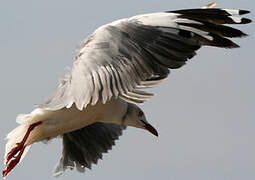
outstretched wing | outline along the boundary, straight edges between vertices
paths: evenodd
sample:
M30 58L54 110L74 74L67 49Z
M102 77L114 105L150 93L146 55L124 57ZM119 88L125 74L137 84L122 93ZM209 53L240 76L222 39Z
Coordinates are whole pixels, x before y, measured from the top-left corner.
M97 164L98 159L102 159L102 154L108 152L112 147L115 143L114 141L118 139L122 135L122 131L127 127L114 124L98 122L80 129L63 135L63 149L62 156L58 163L54 172L55 176L61 175L67 168L72 169L75 167L80 172L84 172L86 167L90 169L92 164Z
M119 97L127 101L134 103L142 103L153 95L138 89L145 88L158 84L167 77L169 73L169 69L174 69L182 67L185 63L195 55L195 51L204 45L228 48L234 48L239 46L227 38L241 37L245 35L242 31L222 24L245 24L251 22L250 19L238 17L249 12L243 10L213 9L191 9L141 15L126 19L119 20L109 24L100 27L89 37L83 42L75 58L71 72L67 73L60 83L56 91L42 107L52 110L56 110L65 107L71 107L72 104L76 104L77 108L81 110L89 104L93 105L100 101L104 103L114 97Z

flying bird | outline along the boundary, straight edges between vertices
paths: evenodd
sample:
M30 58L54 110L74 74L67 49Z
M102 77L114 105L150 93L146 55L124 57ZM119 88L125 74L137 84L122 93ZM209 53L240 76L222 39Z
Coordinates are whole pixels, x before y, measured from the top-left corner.
M86 168L91 168L91 164L96 164L98 160L102 158L102 154L110 150L125 128L130 126L146 130L158 137L158 131L147 121L144 113L137 104L143 103L151 98L153 94L142 90L159 84L168 77L170 69L176 69L182 67L190 59L195 56L198 49L203 46L213 46L223 48L233 48L240 47L229 38L233 38L246 36L244 32L224 24L247 24L252 20L240 16L250 12L246 10L239 10L214 8L215 2L201 8L170 11L139 15L129 18L118 20L100 27L82 42L73 62L72 69L64 75L53 95L49 97L47 101L38 106L30 114L21 114L17 116L17 121L20 125L10 132L7 136L7 142L5 150L5 168L3 172L3 178L19 163L34 143L51 139L60 136L63 141L63 148L61 157L54 171L54 175L60 175L67 169L75 168L80 172L84 172Z

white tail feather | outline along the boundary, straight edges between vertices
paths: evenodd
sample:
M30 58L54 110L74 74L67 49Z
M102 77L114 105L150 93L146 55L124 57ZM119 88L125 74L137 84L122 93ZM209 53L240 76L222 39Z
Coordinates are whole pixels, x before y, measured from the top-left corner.
M31 146L34 142L37 142L38 135L38 131L34 132L34 128L38 126L42 123L41 119L40 119L43 112L39 109L35 109L34 111L29 114L22 114L18 115L16 120L20 125L7 134L7 138L6 136L7 141L5 149L5 162L4 162L6 166L5 170L3 172L3 177L6 177L11 170L20 162L22 161L26 154L29 150Z
M17 122L21 124L10 132L8 133L7 138L6 136L7 142L5 148L5 163L6 161L6 157L9 152L15 147L17 143L21 142L23 138L24 137L29 125L29 124L24 123L27 122L29 120L28 117L32 117L28 115L30 114L22 114L17 116ZM23 153L20 162L24 157L25 155L28 151L30 147L31 146L26 146L26 147Z

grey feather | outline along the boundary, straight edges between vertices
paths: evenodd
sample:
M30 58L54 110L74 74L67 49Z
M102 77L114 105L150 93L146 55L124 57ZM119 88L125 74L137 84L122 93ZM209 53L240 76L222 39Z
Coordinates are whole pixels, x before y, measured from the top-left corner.
M60 175L67 169L71 169L76 168L80 172L84 172L86 167L90 169L92 164L97 164L98 159L102 159L102 154L108 152L112 147L115 143L114 141L118 139L122 135L122 131L127 127L114 124L102 123L98 122L80 129L63 135L63 148L62 155L55 169L54 174L56 176Z
M221 25L225 23L241 24L251 22L244 18L238 23L239 19L233 19L230 13L225 10L219 9L191 9L189 10L184 10L161 13L163 18L169 15L169 20L164 21L160 20L154 25L149 24L148 18L153 17L160 17L157 13L143 16L136 16L132 18L121 20L98 28L93 34L83 41L75 59L71 72L65 76L56 91L41 107L51 110L55 110L68 107L75 103L77 108L81 110L89 104L95 105L98 101L105 103L113 97L120 97L133 103L144 102L146 99L133 94L136 89L147 88L158 84L169 75L169 69L179 68L186 64L186 61L196 55L195 51L204 45L229 48L239 47L226 37L240 37L246 35L239 30Z

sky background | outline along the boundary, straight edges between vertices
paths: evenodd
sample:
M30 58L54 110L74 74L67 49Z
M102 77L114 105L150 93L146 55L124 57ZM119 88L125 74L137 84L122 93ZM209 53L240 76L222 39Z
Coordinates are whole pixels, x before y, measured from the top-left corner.
M98 165L93 167L92 171L88 170L83 174L69 170L58 180L81 179L99 180L103 179L120 180L140 179L153 180L158 179L181 180L250 180L255 179L255 97L254 68L255 64L254 55L254 35L255 27L254 23L246 26L236 26L252 36L236 41L242 48L230 50L206 47L199 50L197 55L184 67L171 73L167 81L152 90L156 95L142 106L149 122L156 127L159 133L159 138L155 137L145 131L133 128L128 128L110 153L104 155L103 161L99 161ZM211 1L193 0L157 0L132 0L124 1L116 0L100 1L96 0L92 1L79 0L75 1L57 0L34 1L30 0L1 1L0 6L0 100L1 123L0 130L0 156L4 157L5 135L17 125L15 121L17 114L31 112L36 104L40 104L55 90L58 81L67 68L71 66L76 48L82 40L100 26L118 19L128 17L139 14L186 8L194 8L203 6ZM48 145L41 143L35 143L22 162L8 176L8 180L23 179L54 180L52 172L61 154L62 148L60 139L55 139ZM253 11L248 17L254 20L255 1L249 0L227 0L218 2L218 7L228 8L247 9Z

